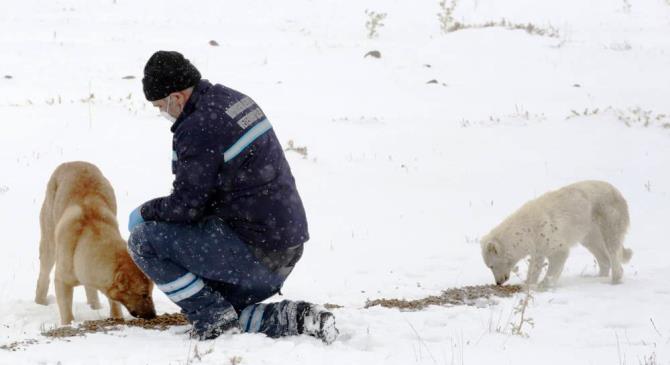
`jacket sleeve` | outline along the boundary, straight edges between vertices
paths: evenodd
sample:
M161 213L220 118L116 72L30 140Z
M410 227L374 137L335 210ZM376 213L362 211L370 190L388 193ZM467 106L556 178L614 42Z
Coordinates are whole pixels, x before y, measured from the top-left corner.
M216 133L212 125L206 126L199 125L179 133L175 139L175 150L177 157L175 165L175 179L173 183L173 192L168 196L152 199L141 206L141 216L148 221L156 221L190 223L200 220L203 216L216 188L218 171L223 160L216 141Z

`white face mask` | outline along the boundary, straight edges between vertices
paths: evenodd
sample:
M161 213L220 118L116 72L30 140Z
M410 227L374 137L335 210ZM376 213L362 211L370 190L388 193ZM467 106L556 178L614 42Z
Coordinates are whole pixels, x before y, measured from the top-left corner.
M172 123L174 123L175 122L177 118L169 114L168 111L170 108L170 97L168 94L167 99L167 105L165 110L161 110L160 113L163 117Z

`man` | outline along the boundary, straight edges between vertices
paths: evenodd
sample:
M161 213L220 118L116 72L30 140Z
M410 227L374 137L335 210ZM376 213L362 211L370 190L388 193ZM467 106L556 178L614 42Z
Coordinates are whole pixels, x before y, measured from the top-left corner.
M303 334L313 335L327 343L334 341L338 334L333 315L320 306L300 301L284 301L277 303L257 304L278 292L302 254L308 234L305 212L289 167L279 142L263 112L252 99L232 89L203 80L198 70L178 52L158 51L148 61L144 70L143 87L146 98L172 123L173 140L172 169L175 176L172 194L146 202L131 213L129 221L129 248L136 263L181 310L192 324L192 334L200 339L212 339L227 331L260 332L272 337Z

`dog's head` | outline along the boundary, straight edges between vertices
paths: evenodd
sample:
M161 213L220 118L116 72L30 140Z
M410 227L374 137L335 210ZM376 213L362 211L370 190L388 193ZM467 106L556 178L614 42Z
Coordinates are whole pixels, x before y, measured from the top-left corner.
M481 241L482 256L487 267L492 271L497 285L501 285L507 281L510 277L510 275L517 262L506 249L504 244L494 237L486 236Z
M114 281L107 293L108 297L123 304L132 316L147 319L151 319L156 317L156 313L152 297L153 284L141 270L135 265L130 256L126 254L121 257L114 276Z

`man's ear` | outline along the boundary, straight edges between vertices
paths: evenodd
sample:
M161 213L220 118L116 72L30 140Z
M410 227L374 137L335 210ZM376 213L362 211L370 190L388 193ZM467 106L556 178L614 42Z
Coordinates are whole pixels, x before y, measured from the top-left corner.
M177 103L180 107L180 112L182 111L185 105L188 98L186 93L184 91L180 91L173 94L175 97L177 101Z
M499 243L496 241L494 240L487 243L487 252L496 255L498 255L500 251L499 248Z

